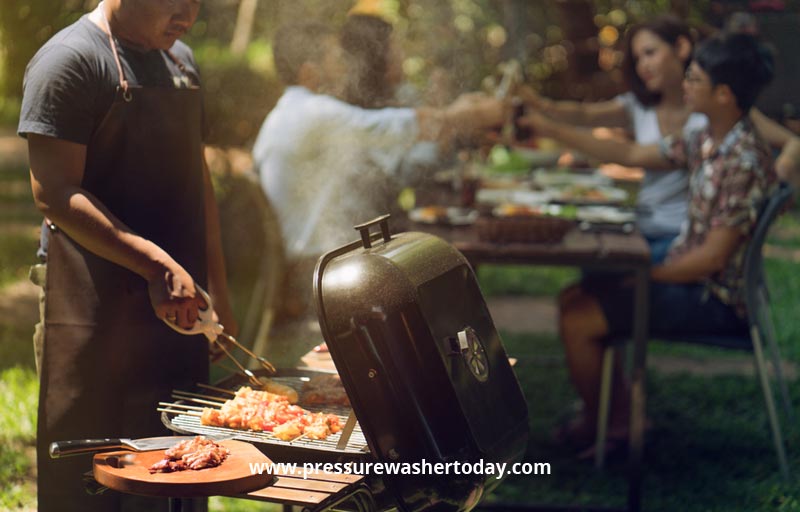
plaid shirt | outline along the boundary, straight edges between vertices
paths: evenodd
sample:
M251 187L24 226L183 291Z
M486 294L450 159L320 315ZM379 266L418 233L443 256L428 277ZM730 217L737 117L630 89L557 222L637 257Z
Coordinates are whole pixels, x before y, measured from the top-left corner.
M681 234L671 248L668 259L677 257L703 244L707 233L715 228L724 227L734 228L742 234L742 240L722 270L709 277L706 282L707 289L723 302L735 307L740 316L745 316L743 267L746 248L756 223L759 209L764 199L772 192L778 181L769 148L756 131L749 117L745 115L727 134L719 147L715 148L708 128L693 132L684 138L679 136L666 137L661 144L662 154L677 166L683 166L690 171L690 191L688 217Z

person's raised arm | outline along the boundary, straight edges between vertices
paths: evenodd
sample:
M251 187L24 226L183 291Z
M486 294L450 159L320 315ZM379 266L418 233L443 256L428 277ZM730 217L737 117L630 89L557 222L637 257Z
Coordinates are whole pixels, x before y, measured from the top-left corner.
M644 167L652 169L669 169L675 166L662 153L659 145L649 145L645 146L630 142L625 142L595 138L589 131L577 129L569 125L552 120L535 112L528 114L520 120L521 124L531 127L535 135L554 138L566 146L577 150L606 163L615 163L626 166L635 167Z
M515 92L531 110L542 113L558 121L574 125L592 127L629 128L630 124L630 119L623 103L614 99L600 102L554 101L541 96L531 88L524 85Z
M741 240L741 231L734 227L720 226L709 231L703 244L688 251L673 259L669 260L664 264L654 267L651 271L651 278L655 281L671 283L689 283L700 282L725 268L728 261L736 249Z
M437 142L446 147L456 140L467 139L483 131L501 127L506 120L508 110L505 102L479 93L469 93L461 96L445 108L436 108L422 107L416 109L417 119L419 127L419 139Z
M200 299L196 294L192 277L160 247L135 233L112 214L98 199L81 187L86 158L86 146L60 139L29 133L28 140L31 182L34 200L38 209L76 242L95 254L126 268L143 277L148 283L148 290L155 313L160 319L175 315L178 325L190 329L196 319Z
M759 132L773 148L780 148L781 152L775 162L775 167L779 177L784 181L795 182L800 181L800 137L765 115L754 107L750 114L751 119Z

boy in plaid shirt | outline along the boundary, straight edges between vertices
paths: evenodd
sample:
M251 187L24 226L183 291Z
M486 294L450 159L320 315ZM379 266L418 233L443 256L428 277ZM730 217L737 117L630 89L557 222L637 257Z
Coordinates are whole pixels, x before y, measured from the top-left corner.
M737 34L711 38L697 47L683 84L685 101L693 111L707 114L708 126L685 136L667 136L660 145L647 146L595 139L588 133L578 132L533 112L525 119L539 135L550 136L600 159L637 167L668 169L683 166L690 170L690 198L688 218L680 236L672 246L665 262L651 269L649 325L652 335L711 334L747 334L743 297L743 255L755 225L759 206L778 182L767 145L753 127L748 114L760 91L770 82L773 72L773 59L752 36ZM633 291L629 283L605 280L601 283L587 280L563 291L560 297L560 333L565 347L572 380L584 402L584 414L561 432L563 438L588 445L594 439L604 338L609 336L631 334ZM614 386L609 429L609 440L627 438L629 409L627 384L619 368L615 368Z

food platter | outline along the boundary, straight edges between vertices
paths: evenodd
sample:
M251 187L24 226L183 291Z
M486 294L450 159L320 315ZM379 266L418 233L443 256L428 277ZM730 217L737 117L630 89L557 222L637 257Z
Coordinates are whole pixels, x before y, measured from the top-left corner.
M498 204L509 203L529 205L541 205L546 204L553 199L553 194L548 191L537 191L526 189L482 189L477 190L476 197L476 202L486 204Z
M561 187L572 186L597 187L610 186L614 181L597 171L589 173L573 172L566 169L556 169L556 170L540 168L534 171L533 176L533 181L536 185L544 188L549 187Z
M570 185L553 191L553 201L579 205L597 205L618 204L623 202L628 199L628 193L623 189L607 186L596 186Z
M584 222L594 223L617 224L633 223L637 220L635 212L610 206L585 206L577 208L576 215L577 219Z
M409 219L412 221L427 224L445 224L454 226L469 225L473 224L477 219L479 215L479 211L468 208L437 206L427 206L414 209L409 212Z
M220 495L231 495L249 492L266 487L272 481L272 475L267 471L259 473L251 471L250 464L270 464L270 459L250 443L233 440L228 440L218 443L231 451L226 460L218 466L195 471L191 470L168 473L151 473L149 468L164 458L164 450L156 450L140 452L120 451L99 453L94 456L93 471L95 479L102 485L121 492L149 496L174 497L196 497Z

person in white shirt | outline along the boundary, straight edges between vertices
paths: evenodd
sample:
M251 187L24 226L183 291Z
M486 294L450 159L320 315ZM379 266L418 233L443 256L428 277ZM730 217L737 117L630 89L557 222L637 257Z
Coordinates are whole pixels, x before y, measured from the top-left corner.
M281 226L287 260L291 268L297 268L291 278L300 291L296 311L305 311L310 298L312 262L323 253L357 238L353 226L386 212L392 205L397 191L412 178L413 166L403 164L412 148L422 140L436 143L440 151L447 151L457 139L470 137L481 131L502 125L506 112L502 101L480 95L464 95L446 108L394 108L366 109L346 103L335 97L343 93L344 75L344 60L336 33L324 24L309 22L280 28L276 35L273 47L276 70L288 87L264 122L253 148L253 156L265 193L275 209Z

